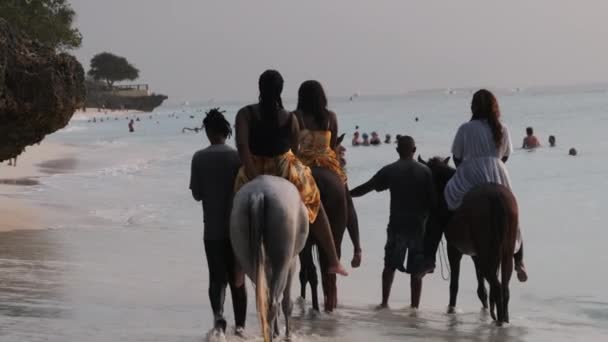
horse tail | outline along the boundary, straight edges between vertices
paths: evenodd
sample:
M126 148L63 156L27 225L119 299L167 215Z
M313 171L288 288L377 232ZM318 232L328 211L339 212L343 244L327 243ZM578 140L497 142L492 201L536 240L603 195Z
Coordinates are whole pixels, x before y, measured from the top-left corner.
M268 320L269 303L268 300L268 287L266 275L265 264L266 264L263 232L265 225L265 199L263 193L255 193L250 198L250 235L250 249L254 258L255 264L256 304L258 312L264 341L271 341L271 331Z

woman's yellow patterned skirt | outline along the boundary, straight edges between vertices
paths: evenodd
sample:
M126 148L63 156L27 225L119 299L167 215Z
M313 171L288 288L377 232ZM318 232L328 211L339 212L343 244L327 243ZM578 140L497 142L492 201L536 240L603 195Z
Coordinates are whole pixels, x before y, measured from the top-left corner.
M321 204L320 193L309 167L305 166L290 150L283 155L272 157L252 156L254 165L258 174L276 176L284 178L296 186L308 211L308 216L311 223L316 220ZM242 166L237 175L235 182L235 193L244 185L251 180L246 174Z

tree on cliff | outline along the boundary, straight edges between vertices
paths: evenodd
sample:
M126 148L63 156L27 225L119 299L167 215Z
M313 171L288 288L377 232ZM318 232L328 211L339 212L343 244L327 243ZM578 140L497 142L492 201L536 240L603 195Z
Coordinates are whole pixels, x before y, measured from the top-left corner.
M129 63L126 58L115 55L107 52L103 52L94 56L91 61L90 66L91 68L87 74L96 80L104 80L111 89L113 86L114 82L126 80L136 80L139 76L139 70Z
M0 3L0 18L4 19L13 27L23 32L31 38L36 39L43 44L59 50L74 49L80 47L82 40L82 36L78 29L72 27L76 14L67 0L2 0Z

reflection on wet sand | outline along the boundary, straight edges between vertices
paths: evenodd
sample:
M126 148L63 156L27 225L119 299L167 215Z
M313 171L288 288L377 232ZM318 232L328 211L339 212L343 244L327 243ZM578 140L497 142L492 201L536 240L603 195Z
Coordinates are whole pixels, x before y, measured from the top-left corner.
M64 282L62 278L66 271L66 266L60 259L60 247L53 239L52 233L44 231L14 231L0 234L0 336L4 336L3 341L10 336L18 336L28 341L30 333L38 334L37 332L23 328L39 326L46 319L60 319L66 317L68 309L65 305L62 290Z

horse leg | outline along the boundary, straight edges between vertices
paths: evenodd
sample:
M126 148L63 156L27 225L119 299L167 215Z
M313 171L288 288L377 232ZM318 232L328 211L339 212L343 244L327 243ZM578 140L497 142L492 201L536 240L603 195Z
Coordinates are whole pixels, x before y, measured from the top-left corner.
M508 305L510 297L509 283L513 272L513 258L507 253L503 254L503 258L501 268L501 272L502 276L501 280L502 284L503 310L502 322L509 323L509 318Z
M291 335L290 328L290 318L292 313L293 305L291 298L291 284L292 280L293 272L295 268L293 265L289 272L285 289L283 295L282 304L282 308L285 319L285 325L286 331L285 329L286 338L289 339Z
M329 288L331 295L330 297L331 311L336 310L338 302L337 287L337 276L334 274L329 274ZM336 244L336 249L339 257L341 257L341 245L343 238L345 230L342 229L334 232L335 233L334 240Z
M314 264L315 263L312 263L308 274L309 278L309 282L311 289L311 297L313 309L314 310L318 312L320 311L319 305L318 294L318 279L317 270Z
M495 270L486 272L486 277L490 285L490 309L491 317L496 321L497 325L501 325L503 321L504 306L503 305L503 296L501 284L498 278L497 272L497 268L493 268Z
M478 285L477 294L482 304L484 310L488 310L488 296L482 271L480 267L480 262L477 256L471 256L474 263Z
M313 262L312 249L312 242L311 237L309 237L303 250L299 253L299 257L301 268L299 274L300 283L301 287L301 298L304 299L306 298L306 287L309 281L310 268L314 266Z
M327 273L327 260L324 254L319 249L319 259L321 275L321 281L324 299L324 311L328 312L332 312L330 300L331 296L330 285L330 274Z
M461 262L462 257L462 253L455 247L449 243L447 244L448 258L449 262L451 271L450 288L450 296L448 310L447 312L451 314L456 312L457 297L459 289L459 278Z

